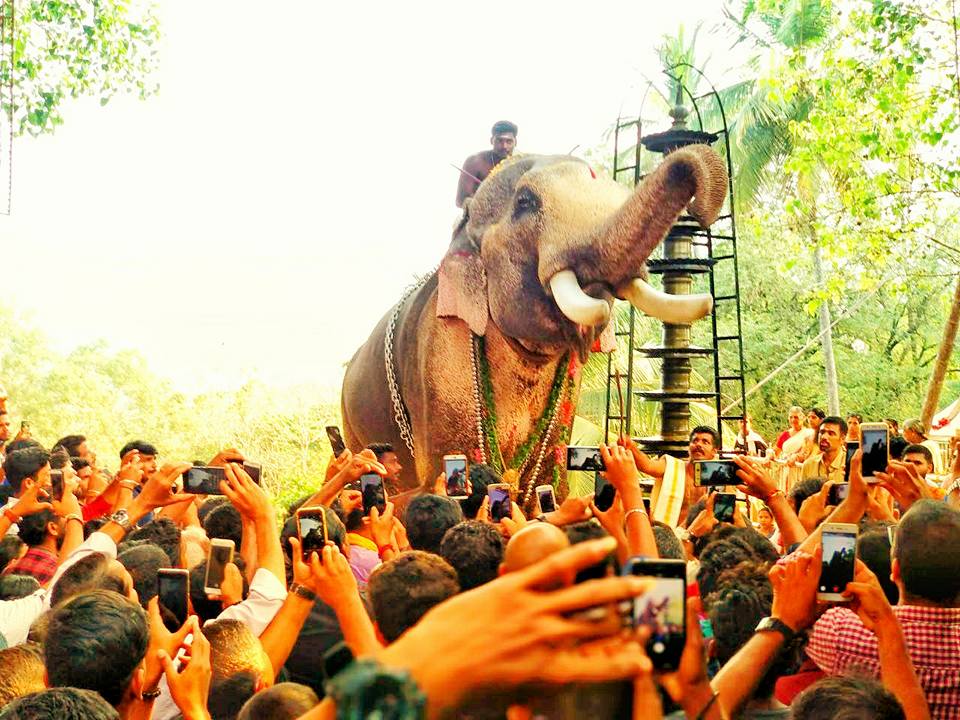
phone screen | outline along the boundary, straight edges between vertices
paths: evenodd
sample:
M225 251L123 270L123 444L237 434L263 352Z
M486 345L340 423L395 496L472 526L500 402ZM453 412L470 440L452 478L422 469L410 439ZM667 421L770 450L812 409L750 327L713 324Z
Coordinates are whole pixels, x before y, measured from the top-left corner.
M339 457L346 449L339 427L335 426L327 426L325 429L335 457Z
M635 575L654 578L655 582L651 590L633 600L633 621L635 626L647 626L651 633L647 645L647 652L656 669L674 669L678 667L685 643L686 589L686 571L684 561L648 561L635 559L628 562L627 571Z
M540 509L542 513L547 513L555 511L556 509L555 495L552 486L538 490L538 498Z
M306 557L312 552L321 552L325 546L327 539L327 534L324 511L322 508L313 508L309 509L301 509L297 514L298 533L301 543L302 554Z
M492 522L499 522L504 518L509 518L512 514L511 501L509 489L504 487L489 486L488 490L490 518Z
M224 467L216 466L204 466L200 467L192 467L183 474L184 482L183 491L192 494L210 494L217 495L221 494L220 487L220 482L225 479Z
M846 454L845 461L844 480L845 482L849 481L849 477L852 458L859 449L860 445L859 441L846 441Z
M448 497L467 497L467 461L465 457L448 457L444 459L444 470L446 477L446 490Z
M567 446L567 469L575 471L600 471L606 469L598 447L594 446Z
M206 573L205 586L207 588L220 589L224 577L226 565L233 560L232 559L234 549L232 545L226 545L218 543L215 544L211 543Z
M50 473L52 496L54 500L59 501L63 500L64 488L63 470L51 470Z
M849 483L839 483L830 487L828 499L828 505L839 505L842 501L846 499L849 491Z
M713 510L714 516L718 522L732 523L734 518L734 512L736 499L736 495L732 493L717 493L714 499Z
M160 569L157 576L158 582L158 600L161 614L165 619L165 624L170 628L170 622L175 622L178 629L187 619L188 611L189 578L186 571L182 571L166 569Z
M382 514L386 508L386 500L381 476L374 473L361 475L360 482L360 487L362 495L363 509L364 514L367 515L373 507L377 507L378 511Z
M889 428L879 429L861 429L863 445L862 472L863 477L872 477L878 472L885 472L889 463L888 444L888 438Z
M730 460L711 460L709 461L696 461L696 470L695 477L699 486L720 486L737 485L741 483L736 476L737 466Z
M594 503L599 511L604 511L608 510L613 504L616 495L616 488L605 478L598 472L595 475Z
M260 485L261 483L262 466L258 463L244 462L242 466L244 470L250 477L255 484Z
M825 531L822 535L823 554L819 588L819 593L841 594L845 589L847 584L853 580L855 570L856 548L857 538L854 534L830 532Z

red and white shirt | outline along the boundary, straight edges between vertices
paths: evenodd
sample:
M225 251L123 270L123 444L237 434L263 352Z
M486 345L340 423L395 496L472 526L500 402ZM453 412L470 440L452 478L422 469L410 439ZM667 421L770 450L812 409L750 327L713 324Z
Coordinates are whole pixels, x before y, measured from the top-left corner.
M960 717L960 608L942 608L902 605L893 608L901 627L910 657L926 697L933 720L950 720ZM866 628L854 612L843 607L829 609L815 624L807 646L807 655L828 675L867 674L879 678L880 670L877 639L873 632Z

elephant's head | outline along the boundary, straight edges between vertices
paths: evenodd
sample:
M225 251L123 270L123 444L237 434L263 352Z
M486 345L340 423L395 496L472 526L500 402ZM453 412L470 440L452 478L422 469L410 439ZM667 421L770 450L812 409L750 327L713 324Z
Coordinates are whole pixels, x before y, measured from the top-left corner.
M489 319L527 354L551 359L572 348L585 358L597 333L609 323L614 296L629 300L642 311L670 323L685 323L706 315L711 308L709 296L670 296L653 289L644 281L646 260L685 208L705 227L714 222L726 196L727 176L724 161L709 147L700 144L672 152L634 192L608 179L597 177L586 163L569 156L525 156L509 160L482 183L474 197L467 203L440 271L438 315L464 318L475 334L484 334Z

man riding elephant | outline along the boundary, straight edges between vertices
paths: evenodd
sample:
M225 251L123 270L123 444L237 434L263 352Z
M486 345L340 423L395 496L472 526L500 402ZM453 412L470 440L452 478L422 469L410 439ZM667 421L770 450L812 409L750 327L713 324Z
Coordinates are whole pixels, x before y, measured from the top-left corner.
M645 313L671 323L687 323L706 315L711 309L710 295L671 296L655 290L644 281L646 260L685 208L705 227L713 222L724 202L727 186L726 166L714 150L700 144L675 151L634 191L596 175L586 163L570 156L526 156L504 160L469 199L438 271L422 279L382 320L351 361L345 376L342 399L346 443L355 449L375 440L392 442L405 469L403 480L411 488L440 473L443 454L462 453L508 473L522 508L531 511L535 484L555 484L564 495L560 447L568 440L579 389L579 368L596 345L612 350L611 314L614 297L625 298Z

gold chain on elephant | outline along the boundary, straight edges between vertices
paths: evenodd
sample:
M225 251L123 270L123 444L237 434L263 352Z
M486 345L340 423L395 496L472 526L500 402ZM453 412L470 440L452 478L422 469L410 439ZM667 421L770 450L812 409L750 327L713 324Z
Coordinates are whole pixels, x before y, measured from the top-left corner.
M518 499L522 499L519 504L524 507L529 503L543 464L550 441L556 429L560 412L562 398L569 394L572 378L568 372L569 356L565 356L558 365L545 409L526 441L517 449L512 459L518 478L522 477L534 455L533 450L539 447L533 469L526 481L526 487L520 487L522 480L518 480ZM495 472L502 475L507 468L498 439L495 401L492 380L486 354L483 336L474 335L471 347L471 361L474 373L475 386L473 393L475 405L476 425L481 462L487 462L487 451L489 447L489 462Z
M408 413L399 390L396 375L394 356L394 340L396 324L403 306L410 296L424 286L429 279L433 276L437 268L423 276L418 282L407 287L394 309L386 328L384 346L385 367L388 386L394 413L394 417L403 440L410 453L411 457L415 459L415 454L412 430Z

